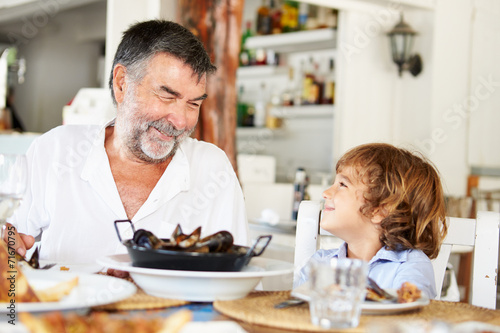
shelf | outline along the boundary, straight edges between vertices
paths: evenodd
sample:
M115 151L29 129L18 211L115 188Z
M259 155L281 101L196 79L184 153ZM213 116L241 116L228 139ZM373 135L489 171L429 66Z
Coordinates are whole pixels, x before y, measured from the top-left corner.
M285 129L281 128L272 129L264 127L236 127L236 136L240 138L248 138L261 140L270 139L274 137L281 137L285 135Z
M277 52L289 52L306 51L336 48L336 30L330 28L321 29L295 32L271 35L257 36L249 37L246 41L246 47L250 49L260 48L271 49Z
M239 79L246 78L251 78L255 77L260 78L277 75L285 75L289 72L287 67L279 66L261 65L263 66L251 66L239 67L237 70L237 76Z
M289 106L275 107L271 108L270 112L273 116L281 118L291 119L296 118L303 118L332 117L334 113L334 105L330 105L313 105L293 106Z

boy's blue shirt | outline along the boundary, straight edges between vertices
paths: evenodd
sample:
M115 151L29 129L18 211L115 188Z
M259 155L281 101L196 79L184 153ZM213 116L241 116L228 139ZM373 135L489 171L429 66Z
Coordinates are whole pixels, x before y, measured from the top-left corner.
M435 281L432 263L428 257L420 250L414 250L410 249L394 251L385 249L383 246L368 263L368 276L374 280L381 288L386 288L399 289L404 282L410 282L414 284L432 300L436 297ZM322 262L326 262L333 258L347 258L347 243L344 242L338 249L323 249L319 250L311 257L309 261L314 260ZM294 288L304 283L307 279L307 264L300 270L298 282L294 282Z

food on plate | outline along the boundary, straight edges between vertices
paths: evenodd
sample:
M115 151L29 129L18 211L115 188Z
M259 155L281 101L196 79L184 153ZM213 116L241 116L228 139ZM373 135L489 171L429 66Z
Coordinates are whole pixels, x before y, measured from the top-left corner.
M60 271L69 271L69 268L65 266L60 266Z
M417 300L421 297L421 290L415 285L409 282L404 282L401 287L397 290L398 299L398 303L408 303L413 302Z
M0 272L1 276L0 285L0 302L4 303L8 303L13 300L16 302L36 302L40 301L34 291L29 284L26 277L21 270L15 258L15 251L11 248L7 248L6 244L2 241L0 241Z
M421 297L421 290L415 285L409 282L405 282L397 291L397 303L408 303L413 302L417 300ZM386 296L382 294L383 291L378 292L374 289L369 286L368 285L365 299L369 301L380 302L390 300Z
M386 300L386 297L377 293L376 291L371 288L367 287L367 292L365 298L365 299L369 301L380 302Z
M166 318L159 317L153 318L146 318L138 316L124 318L116 318L105 312L94 312L87 316L83 316L73 313L64 315L60 312L52 312L47 314L36 316L29 313L20 313L19 318L31 333L73 332L85 332L104 333L111 332L130 333L136 332L167 333L175 333L180 331L185 324L192 320L192 312L188 310L181 310L172 314Z
M60 282L53 286L48 288L39 290L35 289L35 293L42 302L56 302L60 300L67 295L77 286L79 281L77 276L72 279Z
M201 227L199 227L190 234L184 234L181 228L178 224L170 239L166 240L162 240L149 231L142 229L137 230L134 234L133 240L136 245L151 249L159 249L179 251L189 252L214 253L228 252L232 248L233 242L233 237L231 233L227 231L220 231L201 239Z
M0 302L10 303L12 299L16 302L51 302L58 301L63 297L69 294L78 284L78 276L69 280L60 282L53 286L45 289L36 289L31 286L21 268L18 264L13 250L9 248L1 241L0 252L0 270L2 277L0 284Z

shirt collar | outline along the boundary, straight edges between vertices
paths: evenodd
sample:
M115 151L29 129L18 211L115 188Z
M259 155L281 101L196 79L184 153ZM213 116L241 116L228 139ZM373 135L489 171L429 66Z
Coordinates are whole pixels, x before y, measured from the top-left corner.
M383 246L369 262L369 264L379 261L403 262L407 261L408 254L407 250L398 251L388 250ZM347 258L347 243L345 242L333 253L333 257L342 258Z
M407 250L396 251L386 249L384 245L370 261L369 264L373 263L377 261L381 261L402 262L407 262L408 252Z
M88 181L92 173L105 161L107 162L107 157L104 145L105 139L106 128L115 124L115 119L112 120L100 127L94 127L98 133L92 132L86 133L91 143L91 147L88 155L85 162L81 175L82 179Z

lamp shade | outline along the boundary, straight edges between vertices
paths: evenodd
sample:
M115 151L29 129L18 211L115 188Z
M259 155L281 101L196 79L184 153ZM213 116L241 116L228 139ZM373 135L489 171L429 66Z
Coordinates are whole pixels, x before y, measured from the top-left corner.
M414 36L418 33L410 27L403 19L403 14L400 15L400 21L388 34L391 44L392 56L393 60L398 66L400 76L403 70L403 65L409 60L413 46Z

